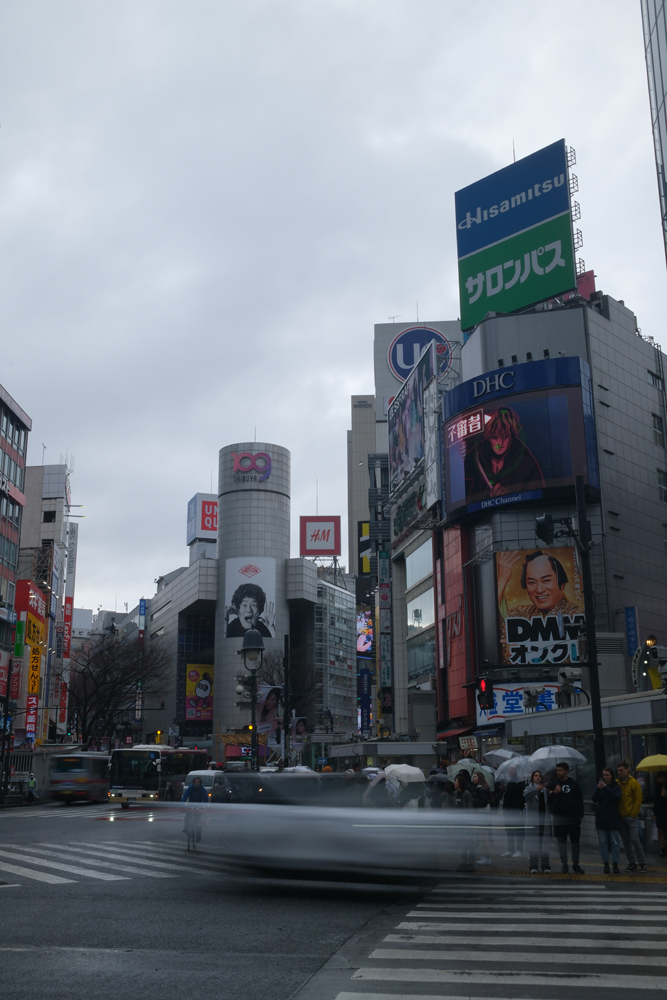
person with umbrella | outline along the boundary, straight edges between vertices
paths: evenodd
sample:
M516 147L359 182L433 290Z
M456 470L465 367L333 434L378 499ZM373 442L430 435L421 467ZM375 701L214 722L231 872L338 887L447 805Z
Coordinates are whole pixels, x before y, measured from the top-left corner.
M518 780L518 768L510 762L508 766L508 780L503 790L502 804L508 848L500 857L507 857L518 858L523 857L523 845L525 834L525 828L522 813L525 807L525 803L523 794L524 782Z
M572 858L572 871L578 874L585 874L579 863L580 855L580 832L584 811L583 793L578 783L569 776L569 764L563 760L556 765L556 778L549 784L548 802L553 814L556 839L558 843L561 862L561 873L568 873L567 839L570 838Z
M618 808L621 821L621 835L628 862L625 871L629 873L637 871L638 863L640 873L647 873L646 860L639 836L638 819L642 804L642 792L640 784L630 773L630 767L628 761L624 760L618 763L617 768L618 775L617 782L621 790L621 796Z
M544 874L550 874L550 862L548 852L543 846L544 842L545 826L548 826L548 789L540 770L536 769L532 772L529 783L523 791L526 807L526 822L529 851L529 870L531 874L536 874L538 870L538 858Z

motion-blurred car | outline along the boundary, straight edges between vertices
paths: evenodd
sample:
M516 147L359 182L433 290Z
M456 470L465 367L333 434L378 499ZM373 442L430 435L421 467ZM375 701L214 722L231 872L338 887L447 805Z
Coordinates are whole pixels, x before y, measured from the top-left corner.
M195 777L200 778L204 787L208 793L209 801L216 803L221 803L229 800L229 792L225 782L225 777L224 772L208 770L195 770L189 772L184 783L184 789L193 784Z

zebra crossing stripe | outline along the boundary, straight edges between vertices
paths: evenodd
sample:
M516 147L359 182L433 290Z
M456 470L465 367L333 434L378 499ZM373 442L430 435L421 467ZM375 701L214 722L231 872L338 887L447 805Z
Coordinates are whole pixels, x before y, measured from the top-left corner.
M63 847L57 844L46 844L35 847L27 847L22 849L28 851L35 852L48 857L53 857L68 861L77 861L82 864L91 865L96 865L100 867L157 878L174 878L178 876L160 872L156 872L125 865L121 865L115 862L107 862L97 859L89 859L82 857L80 852L73 848ZM57 848L59 850L48 850L49 847Z
M374 960L391 960L414 961L420 960L443 961L452 961L451 950L401 949L389 949L377 948L368 957ZM544 953L540 952L513 951L510 955L506 952L486 951L475 958L478 963L504 963L511 962L517 965L532 963L545 964ZM585 964L589 966L596 960L599 964L628 966L628 954L606 954L592 958L591 954L575 954L568 950L567 964ZM667 967L667 956L642 956L640 964L644 967Z
M20 876L42 882L53 884L73 883L77 880L73 880L43 872L35 871L11 864L0 862L0 870L16 876Z
M488 972L398 968L358 968L351 978L358 981L380 981L491 986L491 988L525 986L555 986L579 990L591 987L627 991L625 996L634 997L636 990L653 990L664 991L665 980L663 975L655 976L612 975L581 972L574 976L547 973L543 968L537 975L523 973L494 971ZM453 1000L449 998L440 997L440 1000Z
M45 861L32 856L10 851L0 850L0 857L26 862L44 867L106 881L127 880L126 876L122 876L101 872L94 870L89 870L61 863Z

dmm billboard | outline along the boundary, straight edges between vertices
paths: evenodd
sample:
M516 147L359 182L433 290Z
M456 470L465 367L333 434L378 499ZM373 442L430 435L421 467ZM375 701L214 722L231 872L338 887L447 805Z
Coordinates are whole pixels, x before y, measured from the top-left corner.
M442 449L444 470L443 498L448 518L544 498L547 492L574 486L574 477L580 474L595 488L599 487L589 371L586 363L577 358L561 358L521 364L497 371L454 387L443 399Z
M461 314L461 326L465 331L477 324L490 312L508 313L576 288L576 277L565 141L560 140L456 192L455 197Z

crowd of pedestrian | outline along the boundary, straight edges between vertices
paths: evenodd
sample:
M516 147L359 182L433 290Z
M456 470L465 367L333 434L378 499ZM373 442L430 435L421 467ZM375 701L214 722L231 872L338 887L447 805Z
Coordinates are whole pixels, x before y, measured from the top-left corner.
M440 769L433 769L427 781L429 789L428 806L439 809L464 808L482 810L499 808L507 847L499 857L519 859L527 856L530 874L551 874L550 845L555 840L563 873L585 874L580 862L581 825L586 811L582 787L571 773L569 763L563 760L551 771L532 770L529 780L522 780L516 767L508 767L506 780L494 786L481 769L472 772L464 767L451 779L443 778ZM611 766L605 767L592 796L600 855L606 874L620 874L620 852L623 847L627 862L624 872L647 872L646 857L640 834L640 818L643 808L642 785L631 775L628 761L619 761L615 771ZM666 856L665 839L667 831L667 771L656 774L652 808L660 858ZM482 828L461 856L461 869L468 870L492 864L491 828Z

